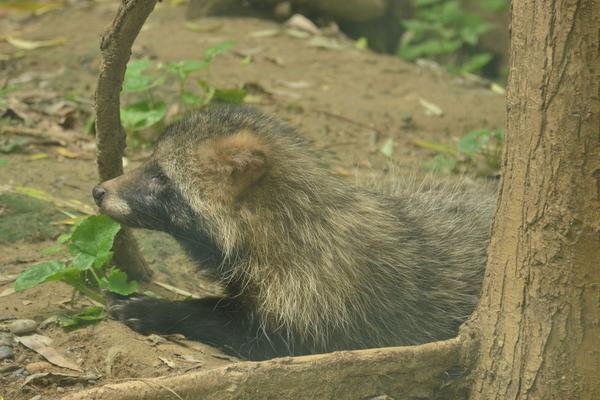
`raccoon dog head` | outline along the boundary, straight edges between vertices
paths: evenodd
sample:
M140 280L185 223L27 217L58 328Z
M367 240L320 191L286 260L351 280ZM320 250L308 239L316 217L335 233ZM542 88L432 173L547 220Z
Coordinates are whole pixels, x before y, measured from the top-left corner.
M264 133L282 135L290 138L289 129L268 117L249 109L220 106L193 113L167 128L157 143L150 160L137 169L102 183L93 189L93 197L101 212L129 226L165 231L175 235L202 232L210 237L227 236L227 221L236 220L235 213L243 209L242 205L251 192L263 191L265 177L269 174L272 150L271 140Z

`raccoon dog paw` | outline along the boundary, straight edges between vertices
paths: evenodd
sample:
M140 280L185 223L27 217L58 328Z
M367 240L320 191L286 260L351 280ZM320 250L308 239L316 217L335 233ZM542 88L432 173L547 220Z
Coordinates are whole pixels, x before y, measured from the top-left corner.
M122 322L132 329L143 334L156 333L166 333L163 319L160 310L166 301L145 296L139 296L128 298L117 296L110 296L108 303L108 311L110 316L114 319Z

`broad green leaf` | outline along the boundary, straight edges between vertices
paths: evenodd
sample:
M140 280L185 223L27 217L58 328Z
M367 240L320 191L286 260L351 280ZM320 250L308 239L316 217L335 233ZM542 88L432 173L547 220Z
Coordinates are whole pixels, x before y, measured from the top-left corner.
M141 74L128 77L126 77L123 83L123 91L129 93L142 92L147 91L164 83L165 79L164 77L155 77Z
M235 104L240 104L243 102L247 92L243 89L237 88L231 88L229 89L215 89L213 98L220 101Z
M83 325L100 321L106 318L106 312L104 308L97 306L89 307L74 315L60 315L58 318L58 322L62 327L67 328L75 328Z
M81 252L77 253L71 255L73 255L72 263L73 267L81 271L89 270L94 264L95 259L96 261L96 256L88 254Z
M158 101L153 104L147 101L143 101L125 107L121 109L121 122L126 130L133 130L133 131L145 129L161 121L166 114L167 107L165 102L161 101Z
M8 160L0 159L0 166L3 166L8 164Z
M112 268L106 280L106 289L114 293L125 296L129 295L136 292L138 290L138 286L136 281L127 282L127 277L126 273L116 268Z
M22 291L36 286L47 281L60 279L60 272L66 268L65 263L58 261L50 261L47 262L31 266L17 277L14 287L16 291Z
M146 91L154 87L162 85L164 82L164 77L160 76L156 77L144 74L144 71L151 65L151 61L147 59L143 59L139 60L133 60L128 63L123 82L123 92L141 92Z
M84 270L91 267L100 268L112 258L112 247L114 239L121 227L118 223L106 216L98 215L100 216L92 216L83 221L78 225L73 230L69 246L69 250L74 257L73 262L73 266L79 270Z
M133 74L137 74L141 73L147 69L150 66L152 62L148 59L138 59L134 60L130 60L127 65L127 68L126 73Z

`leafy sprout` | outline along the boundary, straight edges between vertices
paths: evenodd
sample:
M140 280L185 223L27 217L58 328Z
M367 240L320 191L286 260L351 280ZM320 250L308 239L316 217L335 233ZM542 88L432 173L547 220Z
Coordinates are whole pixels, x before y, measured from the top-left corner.
M169 77L174 79L178 87L178 102L183 109L193 106L203 106L213 101L236 103L242 103L246 94L243 89L235 88L215 88L209 81L210 67L215 58L235 46L233 41L224 41L205 50L202 58L167 62L163 65L156 65L148 59L131 60L128 64L123 83L123 92L131 96L137 96L138 100L121 108L121 123L127 132L138 132L143 131L163 121L167 114L167 101L155 99L154 91L160 89L167 83ZM190 77L201 72L205 72L207 78L195 80L196 86L190 87Z
M487 176L492 176L497 175L500 167L501 155L501 151L504 140L504 131L500 129L494 130L481 129L469 132L457 141L456 148L436 145L435 143L426 143L421 145L429 149L437 149L438 154L429 162L423 165L423 169L444 174L463 172L467 170L475 171L478 175Z
M69 261L53 260L31 266L17 277L14 287L16 291L21 291L35 287L46 282L61 281L73 287L76 293L80 293L100 303L105 304L102 290L126 296L138 291L138 284L134 281L129 281L126 274L115 266L112 261L113 254L112 247L115 238L120 229L120 225L108 217L104 216L90 216L74 226L71 232L61 235L58 239L59 244L66 247L71 256ZM62 320L66 326L72 326L77 323L99 319L105 315L97 310L89 311ZM58 249L53 245L50 253L55 253Z
M479 51L477 47L480 37L494 28L492 24L485 21L479 16L464 9L461 0L415 0L416 13L414 18L402 22L405 31L397 51L398 55L410 61L420 58L428 58L437 60L447 65L449 69L462 73L477 73L492 60L492 54ZM489 9L498 9L505 0L487 0L482 3Z

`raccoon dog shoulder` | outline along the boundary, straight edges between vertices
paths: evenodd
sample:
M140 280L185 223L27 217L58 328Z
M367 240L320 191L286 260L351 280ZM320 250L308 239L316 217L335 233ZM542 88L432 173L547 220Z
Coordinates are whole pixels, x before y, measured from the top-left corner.
M192 113L164 131L150 160L138 169L94 187L94 198L102 212L129 226L164 231L175 237L201 268L208 270L225 288L225 297L176 302L144 298L116 304L112 314L140 332L176 332L252 359L350 349L416 344L452 337L476 305L482 279L494 197L490 191L439 184L416 185L399 181L387 192L352 186L324 170L308 144L285 124L257 111L242 107L216 106Z

